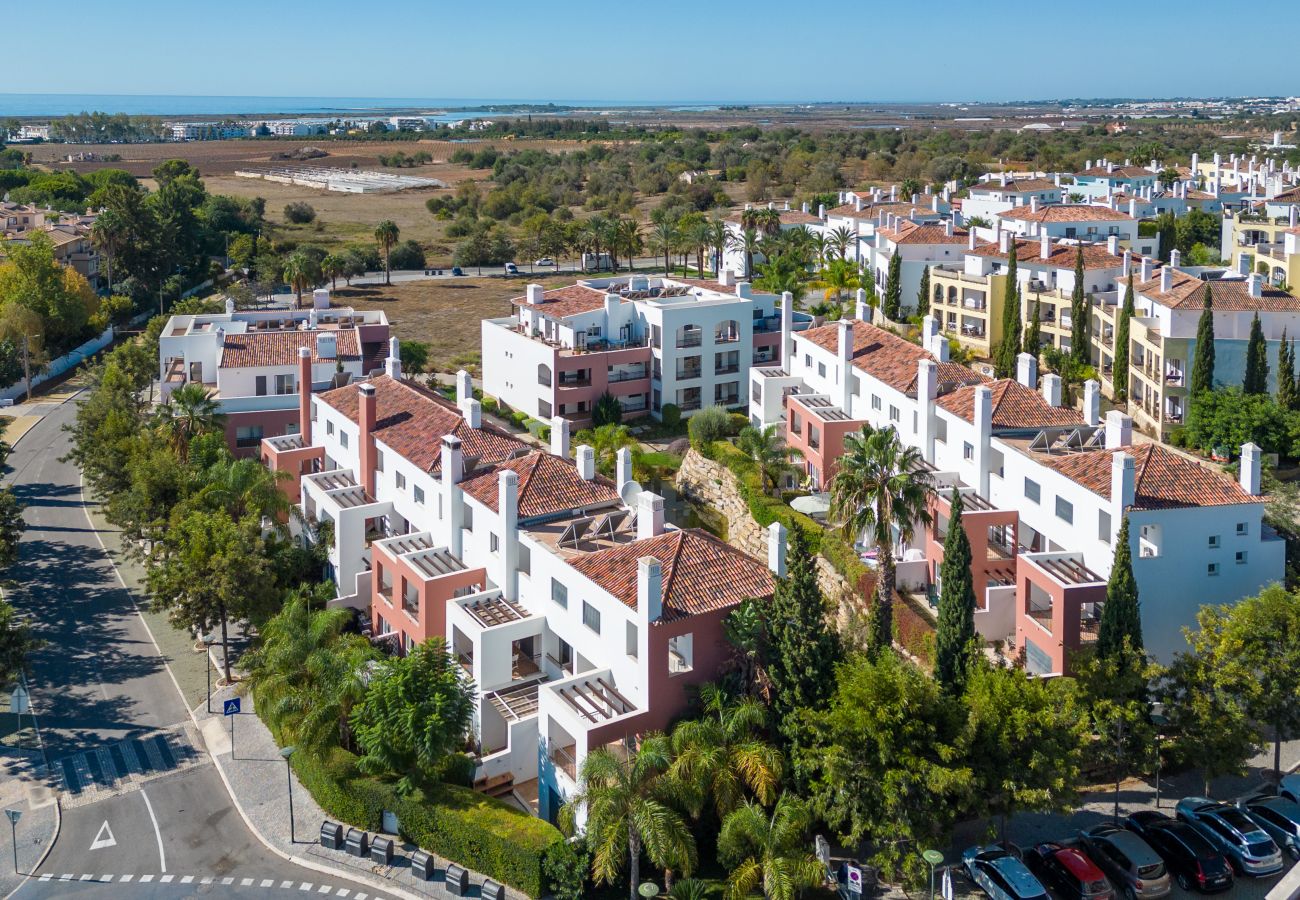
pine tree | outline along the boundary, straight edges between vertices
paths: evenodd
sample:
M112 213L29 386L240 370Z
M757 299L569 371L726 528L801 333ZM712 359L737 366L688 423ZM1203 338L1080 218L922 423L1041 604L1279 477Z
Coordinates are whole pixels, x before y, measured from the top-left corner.
M778 581L766 613L766 669L773 688L772 703L778 722L785 722L796 709L821 707L834 689L834 668L840 657L837 635L827 626L825 601L817 582L816 558L809 548L808 539L802 528L796 527L790 531L787 552L787 577Z
M1295 364L1294 349L1288 338L1284 327L1278 349L1278 367L1277 390L1276 396L1279 406L1287 410L1295 410L1297 405L1297 393L1295 375Z
M935 677L949 694L959 694L963 691L976 635L974 621L976 604L971 571L972 553L968 537L962 525L962 499L954 486L951 499L951 513L944 545L944 556L940 567L941 589L937 621Z
M891 321L899 321L901 314L901 258L896 248L889 262L883 308L884 315Z
M1016 369L1016 359L1020 351L1021 323L1020 295L1017 277L1017 250L1013 239L1008 261L1002 315L1002 339L996 351L995 362L995 372L997 377L1004 378L1013 377Z
M1129 379L1129 361L1130 321L1135 312L1135 304L1134 281L1132 269L1130 269L1125 297L1116 327L1112 377L1113 393L1116 401L1123 401L1127 399L1127 391Z
M1041 343L1041 303L1040 295L1035 294L1031 315L1025 328L1022 341L1023 351L1038 357Z
M1071 340L1071 357L1081 365L1088 365L1090 361L1090 351L1088 338L1090 310L1084 284L1084 258L1082 244L1079 243L1074 274L1075 281L1071 299L1071 315L1072 319Z
M1114 560L1107 588L1106 600L1101 613L1097 645L1097 654L1102 660L1118 656L1124 652L1126 641L1129 649L1140 652L1143 648L1142 629L1138 591L1132 568L1131 550L1129 543L1129 520L1125 516L1116 539Z
M1198 323L1195 352L1190 384L1190 395L1192 399L1213 389L1215 362L1215 340L1212 307L1213 301L1211 287L1207 284L1204 290L1204 307Z
M931 287L930 282L930 268L927 264L923 269L920 282L917 298L917 315L923 317L929 314L930 294Z
M1246 353L1245 372L1243 383L1243 394L1263 394L1267 392L1268 374L1267 350L1260 320L1257 311L1253 316Z

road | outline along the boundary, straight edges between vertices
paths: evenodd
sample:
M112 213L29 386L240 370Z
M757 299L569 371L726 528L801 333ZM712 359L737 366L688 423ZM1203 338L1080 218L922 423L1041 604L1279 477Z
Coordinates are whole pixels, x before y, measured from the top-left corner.
M14 577L13 603L33 616L47 645L31 658L31 695L51 770L64 790L61 831L44 865L11 896L30 898L77 896L110 897L270 896L291 890L356 898L373 893L366 887L288 863L265 848L244 824L208 756L195 743L183 698L97 537L82 502L79 469L59 460L69 447L63 426L75 416L75 401L49 405L45 416L24 436L11 455L8 481L24 504L27 527Z

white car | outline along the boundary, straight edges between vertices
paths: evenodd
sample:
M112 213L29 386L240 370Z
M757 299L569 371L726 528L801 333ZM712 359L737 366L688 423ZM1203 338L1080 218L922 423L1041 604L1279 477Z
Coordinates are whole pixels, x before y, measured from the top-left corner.
M542 267L552 267L556 266L555 260L549 257L544 257L535 261L535 266Z

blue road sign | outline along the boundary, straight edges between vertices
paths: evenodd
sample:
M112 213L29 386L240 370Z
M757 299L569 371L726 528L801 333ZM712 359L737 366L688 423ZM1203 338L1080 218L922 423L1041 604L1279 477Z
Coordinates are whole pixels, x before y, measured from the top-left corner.
M241 709L241 702L239 698L228 699L223 702L223 715L230 716L240 713Z

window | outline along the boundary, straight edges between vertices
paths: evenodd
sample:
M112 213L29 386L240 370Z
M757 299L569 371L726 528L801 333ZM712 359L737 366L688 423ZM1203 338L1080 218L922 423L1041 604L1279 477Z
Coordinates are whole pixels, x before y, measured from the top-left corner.
M946 443L947 439L947 421L942 417L937 417L935 424L934 437L937 442Z
M295 393L295 379L293 374L281 374L275 376L275 391L277 395L287 395Z
M519 541L517 552L517 568L520 573L527 574L531 574L531 553L528 547Z
M1207 566L1207 576L1219 576L1219 563L1209 563Z
M1098 539L1105 543L1110 543L1111 525L1111 518L1109 513L1105 511L1099 511L1098 518Z
M1026 477L1024 483L1024 494L1026 499L1036 504L1040 503L1041 495L1041 489L1038 483Z
M584 601L582 616L583 624L587 627L599 635L601 623L599 611L586 601Z
M1238 522L1236 525L1236 535L1243 536L1248 534L1248 523L1244 522Z
M804 354L804 362L805 368L811 368L812 362L810 354Z
M347 448L349 445L349 437L348 432L340 430L339 437L340 444L343 448Z
M237 427L236 434L236 446L241 448L254 447L259 445L263 436L263 426L258 425L256 426L243 426Z
M378 472L384 472L384 455L382 449L376 449L376 462L375 467Z
M819 362L817 366L818 376L824 378L826 375L826 366L824 362Z
M499 536L495 533L490 533L489 538L490 552L495 553L499 552Z
M568 604L567 591L567 587L557 579L552 578L551 593L553 602L566 609Z
M900 412L898 407L891 405L889 409L889 417L890 421L897 422L900 418Z
M1004 456L1000 450L990 449L990 470L991 474L996 475L1000 478L1004 476Z
M1247 551L1237 551L1235 555L1235 562L1239 565L1243 565L1247 563L1248 556Z
M335 433L335 429L334 422L327 420L326 425L326 431L327 435L332 435Z
M425 495L423 489L418 485L414 487L413 494L415 503L423 505L425 501Z
M968 461L973 459L973 445L968 442L963 442L963 459Z
M1220 545L1220 535L1209 535L1207 544L1210 549L1218 548Z
M638 630L636 625L631 622L626 622L626 654L634 659L638 657Z
M404 490L406 486L406 479L404 474L399 471L395 473L395 485L400 490Z
M1069 523L1073 523L1073 508L1071 503L1058 496L1055 503L1055 512L1057 517L1063 521Z
M255 378L255 394L258 396L267 396L267 377L264 375L257 375Z
M879 396L873 395L871 397L871 408L878 411L882 408L881 399Z

